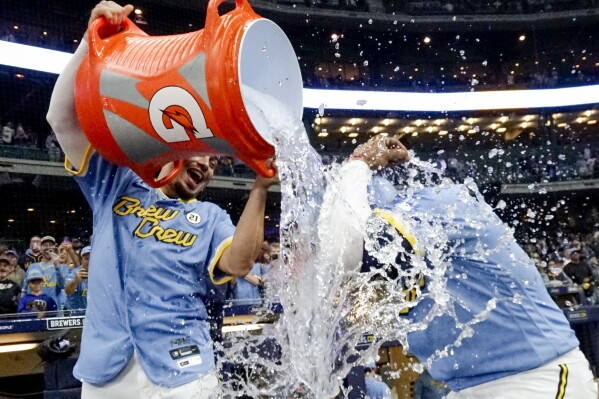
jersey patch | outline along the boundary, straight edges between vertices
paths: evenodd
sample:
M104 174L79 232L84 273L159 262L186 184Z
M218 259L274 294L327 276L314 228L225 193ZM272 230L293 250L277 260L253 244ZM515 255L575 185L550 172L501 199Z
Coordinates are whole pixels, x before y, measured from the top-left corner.
M202 364L199 347L196 345L190 345L170 350L169 351L171 358L176 361L179 368L183 368L195 365Z
M186 214L186 220L192 224L199 224L201 221L202 220L200 215L198 213L194 212L190 212Z

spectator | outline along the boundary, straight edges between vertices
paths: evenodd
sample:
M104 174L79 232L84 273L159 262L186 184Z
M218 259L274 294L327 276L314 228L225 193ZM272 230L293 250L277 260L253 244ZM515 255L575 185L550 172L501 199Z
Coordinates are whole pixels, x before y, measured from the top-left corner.
M19 285L8 277L11 269L11 263L9 258L4 255L0 255L0 314L10 314L17 313L17 310L21 289Z
M30 243L29 247L24 254L20 257L19 262L22 268L26 271L32 263L37 263L42 260L41 243L41 238L39 235L35 235L30 238Z
M413 399L441 399L446 397L450 390L446 385L440 382L436 381L430 376L429 372L425 369L418 377L414 384L413 391Z
M536 258L532 258L535 265L542 279L545 286L549 286L550 284L550 280L547 274L546 270L547 264L545 261L541 261L538 257L538 254Z
M18 255L16 251L11 249L5 252L4 255L10 260L10 264L12 269L8 277L15 282L21 286L23 285L24 280L25 276L25 272L18 264Z
M30 137L25 131L21 123L18 123L15 134L14 139L14 144L18 146L27 146L29 143L31 138Z
M236 278L234 290L234 299L241 304L253 304L260 303L261 299L261 294L260 289L263 284L261 266L261 262L256 262L249 273L244 278Z
M563 261L559 260L549 260L547 267L546 273L549 280L549 286L552 287L569 286L573 285L573 281L563 270Z
M81 261L78 254L76 253L70 240L68 237L65 237L60 245L58 249L61 263L68 265L70 269L72 269L81 264Z
M18 313L38 313L38 317L40 318L44 317L46 311L57 311L57 305L53 298L45 294L43 291L45 285L44 283L45 277L41 270L35 269L29 269L27 275L28 293L23 294L18 305Z
M88 273L89 261L91 253L91 248L87 246L81 250L81 265L72 270L66 281L65 288L65 292L67 295L67 300L65 305L65 309L73 310L80 309L87 309Z
M375 363L371 362L364 368L365 386L366 393L368 398L373 399L391 399L391 393L387 385L383 382L378 379L376 372L377 368Z
M11 145L15 134L14 124L12 122L8 122L3 128L2 133L2 143L5 145Z
M54 132L50 132L52 133L47 136L45 143L45 147L48 152L49 160L53 162L59 162L61 158L61 152L58 141Z
M234 174L233 165L233 161L232 157L228 156L224 156L219 159L219 170L221 175L226 176L233 176Z
M72 242L72 246L75 251L77 252L81 251L81 250L84 246L80 239L78 238L73 238Z
M569 276L574 283L582 287L585 291L585 295L590 299L593 295L595 282L592 271L588 263L580 258L580 250L577 248L573 248L569 250L570 261L564 268L565 274Z
M57 252L55 239L51 236L43 236L41 240L42 261L37 263L31 264L27 271L27 282L30 278L29 275L34 271L36 276L38 271L43 276L43 280L42 292L54 300L59 309L61 309L62 303L60 298L61 292L64 287L65 279L68 275L70 271L67 265L60 263L60 258ZM28 287L24 287L25 292Z

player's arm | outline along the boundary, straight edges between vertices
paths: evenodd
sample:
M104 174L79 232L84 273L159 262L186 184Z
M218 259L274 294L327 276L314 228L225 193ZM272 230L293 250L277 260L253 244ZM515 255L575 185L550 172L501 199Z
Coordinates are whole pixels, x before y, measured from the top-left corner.
M229 275L241 277L246 276L250 271L255 261L260 254L262 245L264 238L264 220L267 194L269 187L279 182L277 175L271 178L257 177L250 192L249 197L235 230L232 241L230 246L225 249L217 264L217 268ZM274 160L270 166L274 167Z
M88 53L88 43L85 35L83 40L59 77L53 91L47 116L48 122L55 133L63 151L75 169L79 169L83 166L85 154L89 146L89 142L82 130L78 121L75 108L74 93L75 79L79 66ZM100 17L106 17L111 24L120 24L125 17L133 10L133 6L129 5L123 7L111 1L101 1L92 11L89 23Z
M339 177L331 182L327 188L324 199L318 229L322 242L329 242L331 245L327 254L331 262L341 261L347 271L356 269L362 259L363 245L362 233L372 212L368 201L367 186L371 179L373 170L383 169L391 165L404 163L409 160L409 154L407 150L397 139L384 136L377 136L357 147L346 163L342 166Z

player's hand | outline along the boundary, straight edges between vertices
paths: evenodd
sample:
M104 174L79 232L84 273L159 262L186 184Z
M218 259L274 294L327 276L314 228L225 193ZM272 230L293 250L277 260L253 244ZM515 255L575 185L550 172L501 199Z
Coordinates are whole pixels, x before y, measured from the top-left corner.
M350 157L350 159L358 159L364 161L372 170L376 170L391 166L406 163L411 159L407 149L397 138L380 135L377 135L366 142L358 146Z
M101 17L105 17L109 23L113 25L117 25L121 24L125 17L126 17L132 12L134 8L132 5L128 4L124 6L121 6L113 1L102 1L96 5L92 11L88 22L88 26L97 19Z
M267 189L271 186L280 183L280 180L278 176L278 171L275 160L276 159L272 158L267 161L267 166L275 170L274 176L269 178L258 175L254 183L254 187L262 188L263 189Z

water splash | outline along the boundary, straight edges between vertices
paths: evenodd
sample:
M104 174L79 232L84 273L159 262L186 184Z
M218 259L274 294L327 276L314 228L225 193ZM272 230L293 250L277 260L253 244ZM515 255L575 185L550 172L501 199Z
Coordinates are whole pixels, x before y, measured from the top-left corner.
M409 351L408 334L425 330L436 317L449 316L454 319L459 333L454 342L438 350L423 363L428 367L437 360L451 355L454 349L473 334L473 326L485 319L496 306L497 300L492 298L483 309L466 322L458 322L456 306L465 306L449 293L446 275L456 274L456 278L466 279L461 272L453 272L450 256L458 245L449 249L450 235L457 232L436 219L433 213L416 211L410 205L411 199L417 200L419 190L431 185L441 189L454 185L451 181L443 178L433 164L414 158L408 168L394 171L385 177L391 180L399 174L402 182L401 193L407 198L392 210L408 231L418 231L419 246L426 249L426 258L406 248L405 239L388 222L374 214L362 224L359 217L348 217L347 224L360 233L365 248L384 268L361 272L358 265L346 265L342 255L353 238L329 225L320 223L333 210L324 198L332 192L341 192L341 164L324 166L319 156L309 143L302 123L287 115L284 107L259 93L250 96L262 115L274 139L282 192L281 227L281 258L279 266L271 270L265 303L258 312L255 323L272 316L269 310L272 303L278 299L285 310L276 323L264 326L260 336L248 330L230 334L218 360L219 366L229 371L223 385L223 395L280 398L295 392L299 397L328 398L349 393L342 386L343 379L354 365L363 364L366 359L376 357L381 342L397 340ZM446 220L455 217L460 202L472 196L483 199L473 182L468 179L460 189L457 203L444 209ZM380 341L365 350L356 349L364 333L373 333ZM416 320L409 317L410 309L424 302L428 303L428 312ZM490 249L482 247L476 249L476 256L483 260L489 256ZM482 230L480 221L470 220L468 228ZM509 244L509 230L499 244ZM481 206L481 212L493 212L490 207Z

